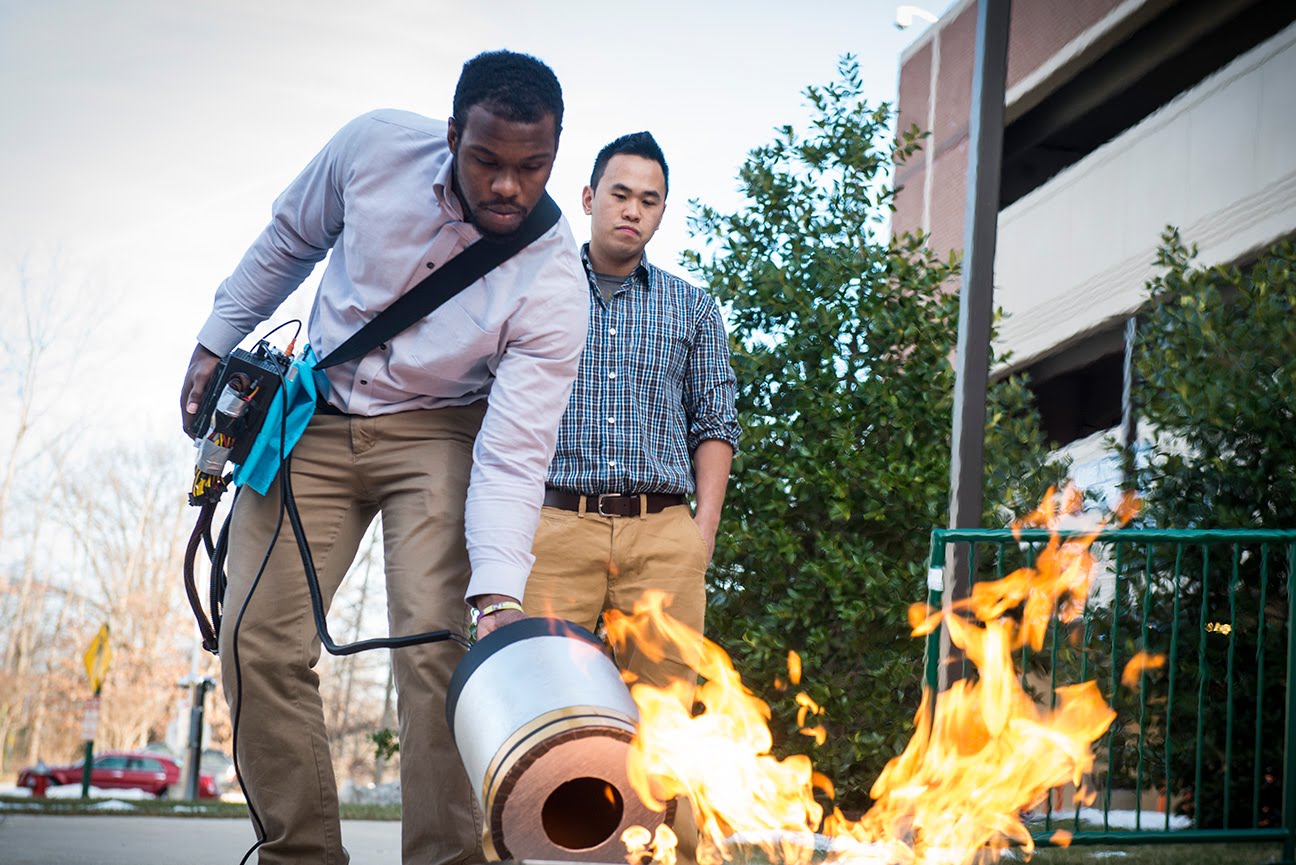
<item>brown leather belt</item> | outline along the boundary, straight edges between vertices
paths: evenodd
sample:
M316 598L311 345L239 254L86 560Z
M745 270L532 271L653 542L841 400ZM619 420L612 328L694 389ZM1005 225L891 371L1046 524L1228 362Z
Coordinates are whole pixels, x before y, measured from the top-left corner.
M547 506L566 510L577 511L581 510L581 500L585 499L585 512L607 516L631 517L641 515L641 500L645 504L647 513L657 513L668 507L685 504L684 495L672 494L596 494L586 495L554 489L546 489L543 504Z

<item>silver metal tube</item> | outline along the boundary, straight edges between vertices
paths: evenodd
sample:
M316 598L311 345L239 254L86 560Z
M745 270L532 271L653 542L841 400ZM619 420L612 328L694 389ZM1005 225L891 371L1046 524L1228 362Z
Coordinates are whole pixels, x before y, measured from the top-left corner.
M630 825L642 825L651 830L673 816L673 804L664 815L646 807L630 785L625 762L638 720L636 707L616 667L594 635L570 623L555 619L531 618L503 627L475 645L458 665L449 690L446 716L486 819L488 854L500 859L617 862L625 857L620 835Z

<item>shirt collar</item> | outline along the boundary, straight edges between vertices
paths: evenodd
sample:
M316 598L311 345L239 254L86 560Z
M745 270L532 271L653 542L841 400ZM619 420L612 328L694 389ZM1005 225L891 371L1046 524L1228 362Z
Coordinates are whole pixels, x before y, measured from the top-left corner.
M457 194L454 192L452 184L454 157L450 156L441 165L433 181L433 191L439 205L457 221L466 222L462 205Z
M627 278L632 280L634 285L645 289L650 287L652 269L648 261L646 251L641 256L640 262ZM595 272L589 258L589 243L587 242L581 246L581 258L589 280L593 286L595 282Z

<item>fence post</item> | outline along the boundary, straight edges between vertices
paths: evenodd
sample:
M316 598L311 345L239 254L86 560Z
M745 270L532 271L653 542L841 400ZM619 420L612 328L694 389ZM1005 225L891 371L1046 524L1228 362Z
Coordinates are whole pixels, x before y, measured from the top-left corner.
M943 578L946 557L945 546L940 530L933 530L931 537L930 557L927 578L927 602L929 609L941 609L944 585ZM934 696L940 686L941 633L944 629L943 622L927 636L925 647L925 686Z
M1292 865L1296 860L1296 711L1292 710L1296 702L1296 630L1292 627L1296 619L1296 543L1289 543L1287 549L1287 590L1288 594L1287 627L1288 637L1285 706L1285 727L1282 808L1283 827L1285 831L1283 861L1284 865Z

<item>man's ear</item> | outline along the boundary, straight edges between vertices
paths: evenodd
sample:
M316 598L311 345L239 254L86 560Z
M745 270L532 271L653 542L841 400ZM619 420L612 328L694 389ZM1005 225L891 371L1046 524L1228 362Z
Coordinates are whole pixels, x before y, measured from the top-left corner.
M582 204L583 210L586 215L592 215L592 210L593 188L587 185L583 188L582 197Z
M450 152L456 156L459 143L459 133L456 123L455 118L452 116L447 119L447 140Z

